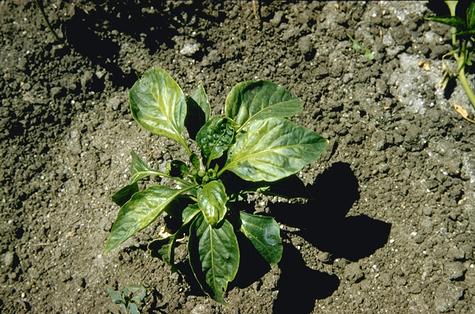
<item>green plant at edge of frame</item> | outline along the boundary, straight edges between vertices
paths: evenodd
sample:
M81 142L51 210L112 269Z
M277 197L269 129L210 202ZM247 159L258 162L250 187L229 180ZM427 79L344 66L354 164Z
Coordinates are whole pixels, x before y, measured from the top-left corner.
M130 90L129 97L132 116L141 127L153 133L173 140L181 145L188 156L188 160L171 160L165 171L154 170L132 151L131 179L128 184L113 195L113 200L121 207L105 245L105 252L113 250L136 233L149 225L164 213L179 223L179 227L158 241L160 257L174 267L174 247L183 235L188 235L188 258L194 275L204 292L219 302L223 302L228 283L236 277L240 261L240 253L236 232L248 239L265 261L272 265L280 261L283 249L279 226L272 217L253 214L252 209L246 208L247 203L241 202L246 194L255 191L265 191L272 183L294 174L317 159L327 146L328 141L311 130L293 123L286 118L301 112L303 108L301 102L283 87L269 81L245 81L234 86L227 97L223 116L212 116L208 98L203 87L199 86L190 96L185 96L180 87L170 75L162 69L155 67L146 71ZM152 184L139 191L139 181L149 177L159 177L162 184ZM200 152L195 154L189 145L193 140ZM241 182L247 188L238 188Z
M453 56L456 62L456 76L472 105L475 109L475 94L468 81L465 72L465 66L472 66L472 56L474 49L475 21L475 1L470 0L465 12L463 12L457 16L456 8L458 3L458 0L446 0L445 2L449 9L450 13L450 17L436 16L425 17L428 20L433 21L451 26L451 38L452 50L449 54ZM447 70L444 74L443 86L445 86L452 74ZM467 118L463 113L462 115Z
M112 300L114 304L118 304L121 310L125 314L138 314L140 313L139 309L142 305L147 294L145 287L132 285L131 286L127 286L119 290L115 290L111 288L108 288L107 291Z

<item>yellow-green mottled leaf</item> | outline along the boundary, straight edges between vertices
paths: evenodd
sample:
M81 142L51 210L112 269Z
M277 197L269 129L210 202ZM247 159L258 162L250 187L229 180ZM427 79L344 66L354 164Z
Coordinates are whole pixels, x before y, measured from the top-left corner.
M203 290L218 302L223 302L228 283L234 279L238 270L240 258L239 247L233 227L227 220L223 220L222 223L215 227L208 224L201 214L191 225L188 245L190 265L197 280L200 284Z
M130 200L123 205L120 209L116 220L113 225L105 246L105 251L108 252L115 248L136 233L146 227L151 223L164 211L168 204L180 194L186 191L186 189L181 190L173 189L163 186L151 186L143 191L135 193Z
M302 111L303 107L299 100L284 88L270 81L261 80L257 81L248 81L240 83L234 86L227 97L225 104L225 112L226 116L232 119L241 127L246 123L259 119L264 119L270 117L289 117Z
M185 128L184 123L187 109L185 97L180 87L167 72L162 69L155 67L145 72L142 77L134 84L129 93L130 105L133 118L144 128L155 134L165 136L176 141L181 144L186 148L188 147L184 136Z
M208 223L213 226L220 222L224 217L227 211L226 203L228 199L224 186L221 181L217 180L206 183L202 188L198 190L197 195L198 205Z
M271 118L263 120L254 120L247 124L243 131L237 134L235 143L229 149L227 162L220 174L225 170L229 170L245 180L250 181L276 181L286 177L299 171L306 165L316 160L326 148L328 141L313 131L281 118Z

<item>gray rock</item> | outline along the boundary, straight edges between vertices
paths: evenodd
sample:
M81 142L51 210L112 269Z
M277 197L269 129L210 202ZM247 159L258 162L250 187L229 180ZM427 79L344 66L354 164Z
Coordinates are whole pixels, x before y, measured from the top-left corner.
M447 257L451 259L456 261L465 259L465 253L462 249L455 247L450 247L447 253Z
M446 283L442 283L437 289L435 293L434 304L436 310L441 313L450 311L454 306L458 300L462 298L464 293L464 289L455 285Z
M11 268L13 269L17 266L19 261L18 258L18 257L14 251L9 251L4 254L3 259L4 266L9 269Z
M273 25L275 27L279 26L282 20L283 14L283 12L281 11L277 11L274 15L274 16L270 21L271 25Z
M197 54L200 50L201 49L201 45L199 43L195 42L189 42L185 43L179 53L187 57L192 57Z
M308 35L300 38L298 42L298 47L301 53L305 55L308 55L312 53L314 49L312 42L311 36L309 35Z
M353 283L355 283L359 282L364 279L364 274L361 269L359 264L355 263L349 263L345 268L344 275L345 279Z
M91 71L85 71L83 75L82 75L80 80L81 86L84 90L85 89L91 84L93 77L93 72Z
M121 101L121 97L119 96L115 96L111 98L107 101L107 107L112 110L115 111L117 111L120 107Z
M462 262L450 262L445 264L445 270L450 280L457 280L462 279L466 271L466 269Z

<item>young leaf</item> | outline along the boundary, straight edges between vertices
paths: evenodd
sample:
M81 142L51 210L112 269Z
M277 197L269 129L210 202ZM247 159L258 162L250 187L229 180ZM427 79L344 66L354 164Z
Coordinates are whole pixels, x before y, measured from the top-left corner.
M105 252L109 252L136 233L146 227L156 219L165 209L168 204L179 195L189 189L176 190L163 186L152 186L143 191L135 193L130 200L121 207L118 215L113 225L105 246Z
M249 123L242 133L237 134L235 143L229 149L227 162L218 175L222 174L225 170L229 170L245 180L252 181L275 181L286 177L299 171L306 165L316 160L326 148L328 141L309 129L295 124L285 119L279 118L270 118L265 120L256 120Z
M242 128L245 123L249 123L254 120L272 117L289 117L302 111L303 108L301 102L289 92L282 87L270 81L248 81L240 83L234 86L227 97L225 104L225 112L226 116L234 120Z
M197 280L205 292L218 302L223 302L228 283L235 278L239 265L240 255L238 242L231 223L225 220L218 226L214 227L208 224L201 214L190 226L190 233L188 245L190 265Z
M216 180L207 183L202 188L198 190L197 195L198 205L204 216L208 224L214 226L221 221L224 217L227 211L226 203L228 199L224 186L220 180Z
M189 152L189 148L183 135L185 128L184 123L187 109L186 104L185 97L180 87L167 72L162 69L155 67L145 72L141 79L136 82L130 90L129 95L131 109L133 118L144 128L155 134L167 137L176 141L185 147Z
M152 171L153 169L144 161L133 151L131 151L132 162L131 165L131 174L133 177L136 173L146 171Z
M430 17L426 17L426 19L432 21L444 24L458 28L459 27L463 27L465 26L465 22L461 18L456 16L452 17L444 17L432 16L428 16Z
M202 84L200 84L194 91L191 96L191 97L199 106L202 110L204 112L206 121L208 121L210 117L211 113L211 109L207 94Z
M280 260L282 256L283 247L281 239L279 226L273 218L259 215L253 215L241 211L240 214L241 225L240 229L243 234L248 238L259 253L269 264L277 264Z
M467 29L468 31L475 30L475 3L474 1L470 1L470 3L467 9L466 13Z
M174 265L174 250L178 233L182 234L182 230L178 230L177 232L170 237L166 239L162 240L158 240L161 246L160 247L157 251L157 253L162 260L168 264L173 267Z
M189 223L200 211L200 210L197 204L196 203L188 206L183 210L182 215L182 224L185 225Z
M200 148L203 156L209 166L209 162L222 156L232 143L234 136L234 130L231 123L228 119L220 117L215 117L210 120L201 128L196 137L196 141Z
M124 205L132 196L135 193L139 191L138 185L136 181L132 183L127 185L123 187L118 191L112 195L112 198L113 202L120 206Z

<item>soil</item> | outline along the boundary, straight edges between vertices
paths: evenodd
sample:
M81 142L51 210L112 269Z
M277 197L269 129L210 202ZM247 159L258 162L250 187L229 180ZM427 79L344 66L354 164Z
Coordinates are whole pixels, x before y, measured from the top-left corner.
M454 65L444 55L450 51L449 28L423 19L441 8L422 1L297 2L289 4L267 1L122 1L43 1L49 22L63 40L56 40L32 0L0 0L0 154L0 313L118 313L119 309L110 299L106 288L118 289L131 285L144 285L149 293L142 312L161 313L475 313L475 154L475 126L454 112L452 104L464 106L473 116L473 111L462 89L456 83L443 90L440 86L443 64ZM330 148L322 158L298 174L314 197L307 204L262 197L255 201L258 210L274 215L281 225L285 256L276 267L266 267L261 260L244 249L239 277L230 285L225 304L218 304L200 293L186 271L175 273L159 259L150 255L145 246L159 231L156 223L107 256L103 254L104 242L118 211L109 196L127 182L132 149L157 168L184 153L170 141L148 134L133 121L128 106L127 91L139 75L155 64L169 71L187 93L202 81L218 114L231 87L242 80L266 78L285 86L304 102L304 112L292 119L330 139ZM182 244L176 253L183 261L185 249Z

